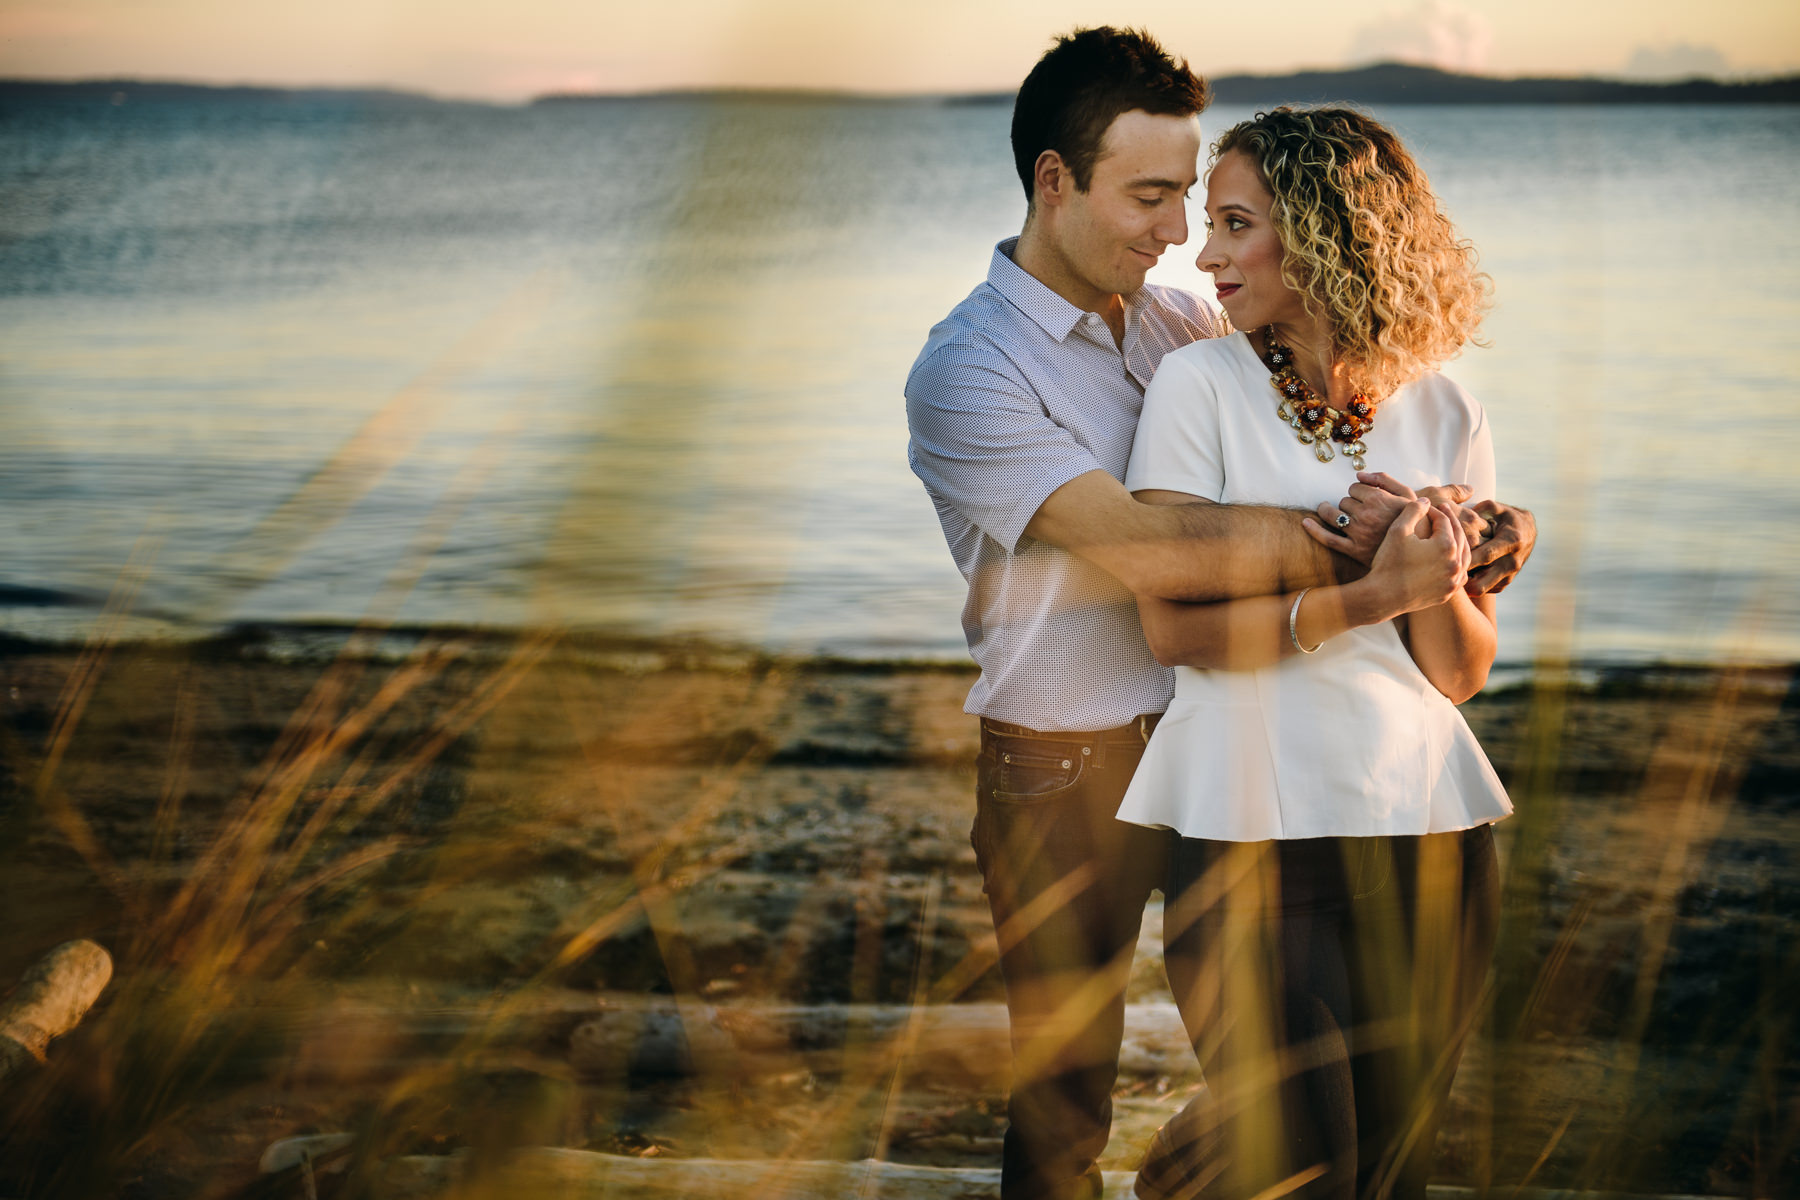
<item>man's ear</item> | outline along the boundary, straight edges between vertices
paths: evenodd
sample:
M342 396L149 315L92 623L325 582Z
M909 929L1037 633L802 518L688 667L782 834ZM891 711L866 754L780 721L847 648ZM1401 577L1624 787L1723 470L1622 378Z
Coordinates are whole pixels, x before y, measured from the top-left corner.
M1065 162L1056 150L1045 150L1039 156L1034 166L1034 188L1037 201L1052 207L1060 206L1074 188L1074 179Z

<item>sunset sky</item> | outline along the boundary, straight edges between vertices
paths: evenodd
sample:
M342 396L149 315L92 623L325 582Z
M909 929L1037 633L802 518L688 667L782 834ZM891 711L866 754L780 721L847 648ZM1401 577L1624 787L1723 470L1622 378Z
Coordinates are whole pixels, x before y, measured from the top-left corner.
M55 79L125 77L224 83L400 87L449 96L511 101L552 90L632 91L682 87L808 87L883 92L1011 89L1055 32L1080 24L1142 24L1208 74L1342 66L1392 57L1496 74L1593 74L1640 77L1773 74L1800 70L1800 5L1790 0L1597 0L1401 0L1397 3L1305 0L1249 5L1172 0L1016 0L823 3L819 0L661 0L657 3L551 0L76 0L0 0L0 77Z

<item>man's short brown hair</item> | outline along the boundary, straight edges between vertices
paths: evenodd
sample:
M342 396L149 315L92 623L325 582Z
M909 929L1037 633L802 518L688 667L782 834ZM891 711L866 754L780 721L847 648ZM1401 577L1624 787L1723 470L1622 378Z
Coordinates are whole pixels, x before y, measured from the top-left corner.
M1153 37L1143 31L1102 26L1077 30L1058 39L1027 76L1017 93L1011 127L1011 141L1017 170L1028 200L1033 200L1035 164L1045 150L1055 150L1067 165L1079 190L1087 191L1106 131L1120 114L1138 109L1155 115L1191 116L1204 110L1212 98L1206 83L1189 69L1185 61L1173 60Z

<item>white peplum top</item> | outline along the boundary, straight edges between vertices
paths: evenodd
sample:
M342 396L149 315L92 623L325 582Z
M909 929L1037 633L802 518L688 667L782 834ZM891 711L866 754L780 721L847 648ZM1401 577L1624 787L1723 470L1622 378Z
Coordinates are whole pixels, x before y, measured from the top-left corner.
M1463 717L1415 666L1392 621L1339 634L1311 655L1293 655L1273 666L1241 673L1177 667L1175 697L1154 734L1117 814L1123 821L1175 830L1183 836L1228 841L1423 834L1462 830L1501 819L1512 811L1503 787ZM1278 397L1248 338L1238 333L1190 345L1165 356L1146 394L1126 477L1130 490L1174 490L1217 502L1312 508L1344 497L1356 474L1345 454L1323 464L1277 415ZM1382 401L1365 441L1367 470L1386 472L1409 486L1464 482L1482 499L1495 495L1492 441L1482 407L1454 383L1434 372Z

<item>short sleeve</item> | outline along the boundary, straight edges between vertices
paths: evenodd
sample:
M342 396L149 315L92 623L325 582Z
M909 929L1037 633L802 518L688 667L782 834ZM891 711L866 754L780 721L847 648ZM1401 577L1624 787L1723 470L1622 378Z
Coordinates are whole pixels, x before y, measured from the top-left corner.
M1220 432L1218 387L1214 378L1182 353L1166 355L1146 391L1142 413L1136 431L1125 482L1128 491L1161 490L1180 492L1212 501L1222 501L1226 483Z
M1497 485L1495 456L1490 428L1484 409L1470 398L1469 402L1474 411L1474 417L1467 442L1452 473L1451 482L1466 482L1471 488L1474 502L1496 498Z
M1052 492L1076 477L1102 468L1092 453L1051 417L1031 387L994 350L952 343L940 347L914 367L905 390L910 433L909 462L926 487L1011 553L1015 551L1029 522Z

